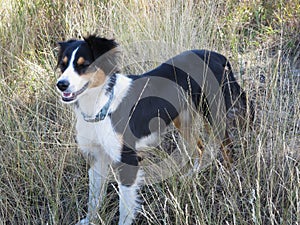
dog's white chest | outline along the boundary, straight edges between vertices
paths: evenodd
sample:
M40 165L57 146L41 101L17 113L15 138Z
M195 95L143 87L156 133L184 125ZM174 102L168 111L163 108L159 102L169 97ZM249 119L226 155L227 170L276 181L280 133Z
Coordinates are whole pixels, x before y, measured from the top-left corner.
M103 120L99 122L86 122L81 115L77 115L77 122L76 126L77 136L77 141L80 148L84 155L90 155L88 154L97 155L103 151L114 161L120 161L121 154L121 150L122 146L120 137L115 132L111 124L111 120L108 117Z

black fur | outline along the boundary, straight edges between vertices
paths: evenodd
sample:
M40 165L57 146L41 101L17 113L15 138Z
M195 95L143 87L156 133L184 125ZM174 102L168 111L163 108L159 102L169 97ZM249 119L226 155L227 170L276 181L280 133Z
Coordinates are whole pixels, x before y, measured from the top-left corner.
M73 51L78 48L75 60L74 61L74 67L76 71L80 75L84 74L89 66L99 57L110 50L114 48L119 45L113 40L111 39L102 38L92 35L83 39L85 41L77 40L69 40L65 42L58 42L60 49L58 56L58 60L57 67L59 67L62 73L63 73L69 64L65 64L62 59L66 56L70 61ZM86 62L82 65L77 65L77 61L80 56L83 56Z
M103 54L114 48L118 46L118 44L112 39L101 38L94 35L90 35L90 36L84 38L84 40L89 46L93 54L93 58L94 60L96 59Z

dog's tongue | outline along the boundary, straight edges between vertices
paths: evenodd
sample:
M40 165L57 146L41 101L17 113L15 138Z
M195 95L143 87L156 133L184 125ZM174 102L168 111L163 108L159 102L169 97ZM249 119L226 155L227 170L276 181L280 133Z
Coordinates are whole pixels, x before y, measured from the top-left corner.
M69 97L73 94L71 93L69 93L65 92L63 94L64 97Z

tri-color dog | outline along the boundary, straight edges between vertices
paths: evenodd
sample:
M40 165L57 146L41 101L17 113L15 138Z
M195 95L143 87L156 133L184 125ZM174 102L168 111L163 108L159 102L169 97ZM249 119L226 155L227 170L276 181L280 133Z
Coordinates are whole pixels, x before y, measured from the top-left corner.
M62 73L57 82L57 87L61 94L62 102L73 104L77 119L77 142L82 152L89 160L90 165L89 174L89 192L88 215L78 223L81 224L88 224L97 218L97 213L103 197L103 185L108 174L109 167L113 166L118 171L119 196L120 200L119 207L120 215L118 224L132 224L139 208L138 193L139 186L143 178L143 170L138 166L142 159L138 154L139 150L147 145L156 145L159 137L168 125L174 125L182 135L188 137L189 129L193 124L193 113L199 113L204 116L211 125L217 127L216 120L225 125L217 128L223 146L230 144L229 129L248 117L247 112L252 110L247 101L246 95L236 81L229 63L225 57L215 52L204 50L193 50L184 52L172 58L151 71L140 75L124 75L120 73L119 64L119 50L118 45L115 41L91 35L83 40L71 40L59 43L60 49L58 59L58 65ZM199 140L198 145L200 153L204 148ZM225 150L223 156L228 157Z

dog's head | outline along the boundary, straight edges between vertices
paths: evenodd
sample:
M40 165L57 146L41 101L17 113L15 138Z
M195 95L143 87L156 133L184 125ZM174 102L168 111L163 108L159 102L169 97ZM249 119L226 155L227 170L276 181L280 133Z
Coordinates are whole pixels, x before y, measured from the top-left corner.
M80 96L84 95L88 89L101 86L109 75L113 73L119 72L118 67L118 44L113 40L97 37L92 35L81 40L71 40L64 42L59 42L58 66L62 73L57 82L57 88L61 93L63 102L68 103L76 102Z

